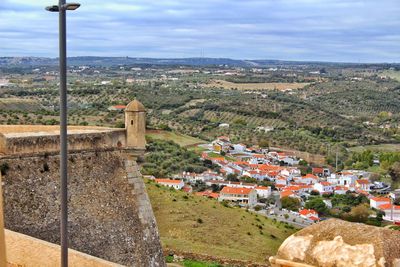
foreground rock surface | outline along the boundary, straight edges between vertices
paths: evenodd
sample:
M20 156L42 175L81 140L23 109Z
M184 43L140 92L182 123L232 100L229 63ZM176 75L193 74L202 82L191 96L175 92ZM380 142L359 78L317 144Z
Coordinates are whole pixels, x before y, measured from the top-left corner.
M313 266L322 266L326 267L335 266L341 267L354 266L364 267L381 266L392 266L396 267L400 266L400 232L388 229L381 228L358 223L352 223L336 219L331 219L305 228L286 239L279 249L276 257L270 260L272 264L278 260L284 260L306 264Z

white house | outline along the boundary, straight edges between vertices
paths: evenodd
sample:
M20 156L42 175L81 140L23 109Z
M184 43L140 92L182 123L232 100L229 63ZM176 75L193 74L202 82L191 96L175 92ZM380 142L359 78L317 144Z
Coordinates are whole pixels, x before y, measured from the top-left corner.
M347 190L348 192L348 188L344 186L336 185L338 186L334 186L334 193L337 194L343 195L346 194Z
M328 193L333 193L333 187L331 183L324 181L320 182L319 182L315 184L314 184L313 188L321 194Z
M306 175L301 177L301 181L302 183L310 185L311 184L316 184L318 181L318 177L316 175L310 174L306 174Z
M248 176L255 179L259 180L263 180L267 178L267 173L262 171L256 170L248 170L243 172L243 176Z
M374 197L370 199L370 207L372 208L379 209L380 206L386 204L390 204L390 198L384 197Z
M287 184L287 179L285 177L279 176L281 177L276 178L275 182L277 186L278 185L282 185L286 186Z
M246 145L242 144L234 144L233 147L235 152L244 152L246 149Z
M357 176L350 173L344 173L340 176L339 177L339 183L337 184L342 185L347 187L351 190L353 190L355 185L355 181L359 178Z
M384 220L395 222L400 222L400 206L398 205L394 205L392 208L392 204L388 203L390 204L384 204L379 206L379 209L383 211L385 214L383 217ZM393 216L392 213L392 209L393 211Z
M220 192L220 194L218 200L220 201L224 201L224 200L236 203L240 205L252 207L256 205L257 201L257 195L256 190L255 190L251 188L237 187L233 187L225 186Z
M269 187L261 186L256 186L255 189L258 196L262 198L268 198L271 194L271 187L267 186Z
M159 184L170 187L172 187L177 190L179 190L183 188L184 186L184 182L181 180L163 179L155 179L155 181Z
M368 179L359 179L355 181L355 187L356 189L368 192L370 191L371 184Z
M193 183L197 181L200 181L205 182L209 180L224 180L224 178L217 173L209 170L200 174L187 172L183 172L182 175L178 175L175 177L186 179L186 181Z

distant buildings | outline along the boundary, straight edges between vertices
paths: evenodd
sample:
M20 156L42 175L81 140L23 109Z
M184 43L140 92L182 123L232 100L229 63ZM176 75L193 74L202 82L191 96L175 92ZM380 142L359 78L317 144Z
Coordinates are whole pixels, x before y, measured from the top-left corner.
M111 106L107 109L110 111L116 111L123 112L125 110L126 106L124 105L113 105L115 106Z
M225 186L220 192L220 194L218 200L221 201L229 201L239 205L252 207L256 205L257 201L257 195L256 190L252 189L253 188L237 187L233 187Z

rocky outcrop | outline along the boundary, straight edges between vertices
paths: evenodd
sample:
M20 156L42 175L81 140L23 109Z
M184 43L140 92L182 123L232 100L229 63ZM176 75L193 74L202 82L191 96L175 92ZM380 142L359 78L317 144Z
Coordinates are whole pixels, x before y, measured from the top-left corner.
M136 161L135 153L131 151L118 150L112 151L76 151L69 155L69 232L70 248L113 262L130 266L165 266L161 245L155 220ZM59 155L37 155L6 158L0 158L0 163L8 167L3 178L3 189L5 212L5 224L8 229L54 243L59 243L59 211L60 207L59 190Z
M385 266L400 266L400 232L392 230L334 219L331 219L326 221L310 226L298 232L286 239L280 247L276 256L270 259L273 266L280 266L279 262L288 266L296 266L296 262L300 264L306 264L309 266L322 266L326 267L335 266L341 267L354 266L362 267Z

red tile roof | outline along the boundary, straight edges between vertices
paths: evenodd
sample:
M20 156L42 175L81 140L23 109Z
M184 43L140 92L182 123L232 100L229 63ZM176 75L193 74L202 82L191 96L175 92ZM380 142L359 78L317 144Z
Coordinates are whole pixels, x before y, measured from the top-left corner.
M207 191L200 192L196 192L195 195L202 196L206 197L213 198L217 199L219 196L219 194L217 193L212 192L211 190L207 190Z
M257 186L256 189L261 190L269 190L269 187L261 186Z
M321 181L323 182L319 182L324 186L329 186L332 184L330 183L325 181Z
M316 214L316 215L318 214L315 210L311 209L303 209L299 211L300 214L306 216L312 214Z
M239 194L246 195L250 194L250 192L254 189L249 188L237 187L233 187L225 186L221 191L220 193L227 194Z
M280 197L282 198L284 197L288 197L296 194L292 191L286 190L287 191L283 191L280 193Z
M182 180L178 180L166 179L156 179L154 180L158 183L163 183L174 184L178 184L182 183Z
M308 218L314 221L318 221L319 219L319 218L312 216L308 217Z
M369 180L365 179L359 179L355 181L357 182L355 183L362 184L368 185L370 183Z
M313 169L312 167L312 172L315 173L319 173L323 174L324 169L320 167L314 167Z
M306 175L302 177L304 178L308 178L317 179L319 178L315 175L311 174L306 174Z
M298 186L287 186L284 190L296 191L300 190L300 187Z
M371 199L377 202L390 202L390 198L384 197L375 197L371 198Z
M126 107L126 105L114 105L113 107L117 109L125 109Z
M392 204L388 203L387 204L383 204L378 207L379 209L384 210L391 210L392 206ZM400 210L400 205L394 205L394 210Z

